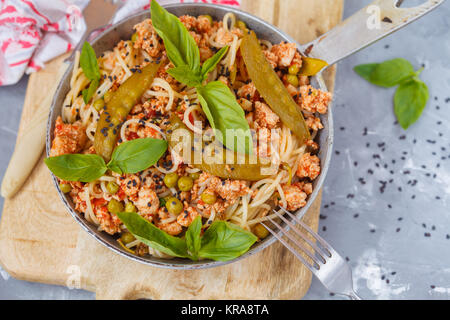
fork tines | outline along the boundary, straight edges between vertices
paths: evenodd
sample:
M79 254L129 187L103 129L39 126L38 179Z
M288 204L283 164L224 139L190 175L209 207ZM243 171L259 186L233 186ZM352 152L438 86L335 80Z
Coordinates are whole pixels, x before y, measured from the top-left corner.
M290 240L295 244L295 246L311 259L313 263L309 263L298 251L285 240L281 236L278 232L273 230L263 223L263 226L275 237L293 253L296 257L310 269L320 270L321 265L325 264L327 260L332 256L331 250L328 246L326 242L297 217L283 208L278 211L274 210L274 213L288 226L284 228L270 217L267 219L286 236ZM289 228L306 243L310 248L308 247L293 236L289 231ZM293 220L291 222L280 212L283 212ZM306 231L299 230L298 225ZM310 240L312 236L315 241Z

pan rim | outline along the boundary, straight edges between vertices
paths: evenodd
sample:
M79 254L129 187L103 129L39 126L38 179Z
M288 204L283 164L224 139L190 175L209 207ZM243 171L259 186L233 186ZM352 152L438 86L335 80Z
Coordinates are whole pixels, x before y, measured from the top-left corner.
M185 261L190 263L183 264L181 263L175 264L171 262L175 261L167 259L165 261L151 257L139 257L127 252L118 246L113 245L104 239L99 233L105 233L94 230L97 229L84 219L75 211L64 193L60 189L57 179L52 173L52 178L61 200L69 212L83 229L91 236L103 245L114 252L128 259L151 266L164 269L181 270L188 270L203 269L223 266L229 264L242 260L260 252L276 242L276 238L271 235L260 243L257 247L254 246L244 254L237 258L226 262L220 261L204 260L197 262ZM331 159L334 137L334 133L332 107L334 103L332 101L326 114L328 134L325 139L327 151L322 162L320 176L317 178L315 187L312 194L308 198L306 206L302 208L294 214L301 219L307 212L316 199L321 190L326 177ZM213 4L206 4L186 3L184 4L173 4L164 6L167 10L182 8L197 8L201 10L205 8L209 8L214 10L232 12L253 22L259 24L261 27L276 33L288 42L296 43L299 49L303 51L306 49L291 37L276 27L261 19L251 14L235 8ZM60 93L67 78L72 72L74 62L72 62L59 84L53 99L47 123L46 148L46 153L49 157L52 139L53 116L58 107L57 102L57 98ZM149 12L132 15L112 25L95 37L92 41L93 45L104 37L112 30L119 27L123 24L139 17L149 16ZM325 83L320 74L314 77L321 90L327 90ZM326 146L320 145L321 150Z

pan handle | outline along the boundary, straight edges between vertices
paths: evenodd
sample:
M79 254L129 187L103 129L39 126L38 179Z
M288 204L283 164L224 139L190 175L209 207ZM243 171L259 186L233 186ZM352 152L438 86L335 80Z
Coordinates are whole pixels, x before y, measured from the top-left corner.
M446 0L429 0L419 6L411 8L400 8L398 7L404 0L376 0L371 4L350 17L334 28L325 34L303 47L306 54L312 57L323 59L332 65L352 54L366 47L405 26L433 10L443 3Z

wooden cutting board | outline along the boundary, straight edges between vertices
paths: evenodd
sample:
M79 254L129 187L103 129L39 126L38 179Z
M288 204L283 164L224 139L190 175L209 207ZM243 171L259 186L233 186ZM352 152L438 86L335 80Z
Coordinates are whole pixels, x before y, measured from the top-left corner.
M176 271L154 268L130 261L108 250L85 233L65 210L54 188L49 172L41 161L36 167L21 191L13 198L5 201L0 227L0 262L4 269L17 279L53 284L73 286L95 292L98 299L133 299L140 298L163 299L301 299L310 287L311 273L278 243L251 257L239 262L218 268L192 271ZM243 0L243 10L250 12L279 27L302 43L310 41L331 28L341 20L344 0L322 0L318 1L302 0ZM18 137L19 141L37 107L36 101L40 101L46 90L54 80L54 75L63 59L59 58L52 62L43 70L30 76ZM317 231L321 199L320 195L304 219L313 229ZM335 69L326 74L327 85L333 90Z

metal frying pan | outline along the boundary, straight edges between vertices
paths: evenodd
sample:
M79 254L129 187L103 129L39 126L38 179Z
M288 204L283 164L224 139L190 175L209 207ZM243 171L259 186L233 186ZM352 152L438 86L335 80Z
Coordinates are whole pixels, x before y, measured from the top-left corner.
M370 16L366 8L357 13L326 34L314 41L303 46L299 45L300 50L311 56L325 60L331 65L406 25L440 5L445 0L430 0L417 8L400 9L395 6L396 1L390 0L378 0L368 7L370 12L379 10L381 20L378 28L369 29L367 23ZM71 199L61 192L55 177L53 178L60 197L67 209L79 224L93 237L102 244L121 255L135 261L156 267L174 269L199 269L219 266L243 259L260 251L277 240L271 236L256 244L245 254L229 263L206 260L195 262L185 259L160 259L152 256L140 257L131 254L122 249L111 235L98 231L96 226L87 222L82 215L76 212ZM178 16L187 14L194 16L209 14L215 19L221 20L226 13L232 12L250 28L254 30L259 37L278 44L283 41L294 42L296 41L273 26L252 15L233 8L214 5L198 4L177 4L165 7L172 13ZM322 165L322 172L314 184L314 193L309 197L307 205L296 213L300 218L304 215L316 198L323 184L329 165L333 140L333 130L331 107L329 113L321 117L324 128L318 135L317 140L320 145L319 157ZM97 54L111 49L122 39L129 39L132 34L133 26L150 16L150 12L144 12L130 17L109 28L90 41ZM46 148L48 156L51 146L56 118L60 115L63 101L70 87L70 80L73 67L73 63L60 82L53 100L47 125ZM325 91L327 89L320 74L312 78L312 85Z

